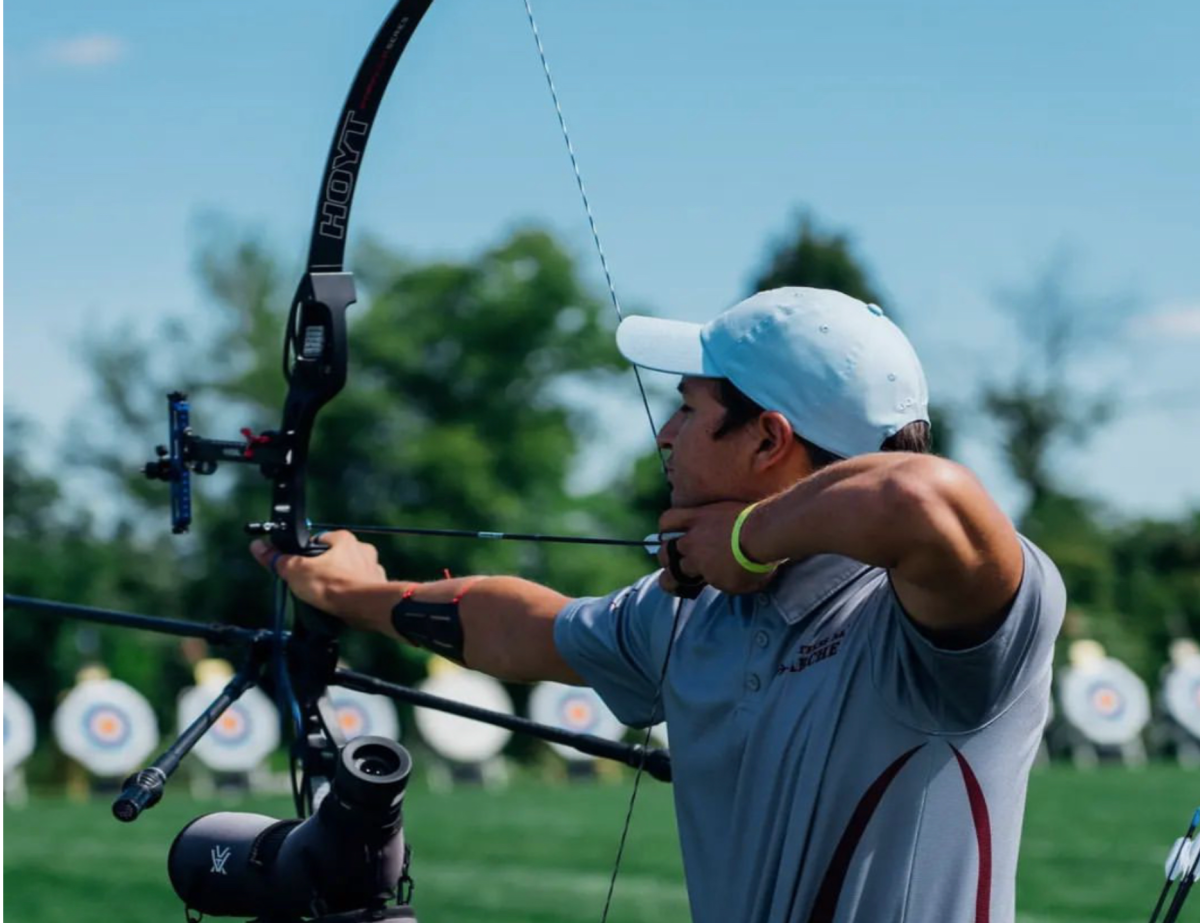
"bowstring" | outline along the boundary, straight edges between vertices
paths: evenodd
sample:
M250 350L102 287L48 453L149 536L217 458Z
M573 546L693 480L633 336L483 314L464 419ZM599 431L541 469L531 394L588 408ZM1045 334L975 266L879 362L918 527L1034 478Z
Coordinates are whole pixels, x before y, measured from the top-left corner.
M624 321L624 316L613 280L606 254L601 242L597 224L557 92L530 0L524 0L525 8L559 124L586 215L592 239L600 261L612 306L619 321ZM636 365L632 365L644 411L651 430L662 469L665 477L667 473L666 460L663 448L657 444L657 430L640 371Z
M609 911L630 827L641 780L644 774L645 763L655 722L661 705L666 675L674 646L674 642L683 609L683 598L676 598L670 634L650 713L650 722L642 741L642 756L637 768L606 896L600 923L607 921Z
M598 255L612 305L619 322L625 319L612 277L607 257L601 242L596 221L564 115L532 7L532 0L524 0L525 9L584 209L595 248ZM667 671L683 607L683 599L676 598L671 629L650 714L650 723L643 740L642 758L637 768L601 917L601 923L606 923L613 896L639 790L645 767L645 758L657 713L661 705ZM643 407L652 435L664 477L668 477L667 465L665 453L657 438L658 430L651 410L647 393L639 368L631 363Z

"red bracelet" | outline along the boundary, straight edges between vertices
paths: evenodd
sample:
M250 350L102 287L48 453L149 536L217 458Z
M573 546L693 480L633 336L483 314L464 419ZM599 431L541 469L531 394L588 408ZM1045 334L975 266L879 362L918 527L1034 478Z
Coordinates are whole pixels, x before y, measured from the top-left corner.
M453 603L457 603L478 583L486 578L483 576L478 576L471 579L452 600Z
M461 589L458 594L449 601L453 604L456 604L479 582L487 578L483 576L478 576L469 580ZM418 583L411 586L401 595L401 601L406 601L412 598L415 593L423 584Z

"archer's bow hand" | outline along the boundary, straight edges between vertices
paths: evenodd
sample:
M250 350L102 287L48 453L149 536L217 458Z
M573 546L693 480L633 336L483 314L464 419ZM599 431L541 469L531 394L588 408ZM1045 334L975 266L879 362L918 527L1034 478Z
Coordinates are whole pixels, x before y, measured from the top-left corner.
M691 508L673 508L665 512L659 520L660 533L684 533L675 543L678 558L674 569L726 593L735 594L755 592L769 583L774 573L751 573L736 560L732 552L731 539L735 523L747 504L735 501L713 503ZM658 554L659 563L665 568L660 576L660 586L671 595L680 595L680 581L672 572L669 551L665 544Z
M365 605L370 589L387 583L388 578L378 559L378 552L374 546L360 541L349 531L335 531L322 534L321 541L329 549L316 557L282 554L268 540L258 539L251 543L250 552L261 565L286 583L293 594L302 601L344 622L354 629L378 630L376 606Z

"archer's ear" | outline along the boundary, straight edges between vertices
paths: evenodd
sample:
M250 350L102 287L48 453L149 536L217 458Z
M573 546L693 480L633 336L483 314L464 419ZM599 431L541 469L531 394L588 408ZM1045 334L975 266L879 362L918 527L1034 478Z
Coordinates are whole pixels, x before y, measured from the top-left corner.
M787 456L796 444L793 430L789 422L782 414L773 411L762 414L756 422L760 438L757 450L761 462L773 465Z

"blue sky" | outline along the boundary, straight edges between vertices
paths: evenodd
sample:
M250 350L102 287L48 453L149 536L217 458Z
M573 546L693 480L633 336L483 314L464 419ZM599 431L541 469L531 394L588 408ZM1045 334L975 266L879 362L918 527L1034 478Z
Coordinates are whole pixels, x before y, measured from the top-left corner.
M925 361L934 395L966 407L986 376L1004 376L1028 351L994 303L997 290L1026 284L1056 253L1073 253L1075 285L1087 297L1131 296L1139 309L1081 371L1081 380L1113 388L1132 408L1085 450L1061 460L1073 481L1124 512L1172 515L1200 501L1200 76L1193 60L1200 5L1183 0L1137 5L1100 0L1052 3L842 2L658 0L539 0L536 11L625 308L703 320L742 296L767 243L799 205L852 234ZM191 266L200 215L214 213L263 235L299 267L325 151L343 95L388 0L262 0L252 4L43 3L21 0L5 5L5 405L35 418L51 439L89 397L77 351L97 331L127 321L149 331L164 314L203 321L204 304ZM522 219L542 220L560 232L598 280L585 223L520 0L437 0L398 68L365 159L352 225L416 256L467 255ZM966 458L1011 510L1018 503L984 428L968 420Z

